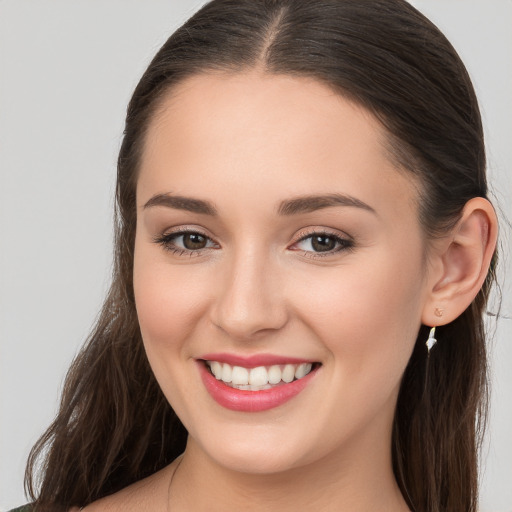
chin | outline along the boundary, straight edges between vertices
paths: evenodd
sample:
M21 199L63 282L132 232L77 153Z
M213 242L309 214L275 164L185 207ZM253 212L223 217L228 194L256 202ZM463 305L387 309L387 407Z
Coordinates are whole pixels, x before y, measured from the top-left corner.
M208 455L213 461L229 470L242 473L257 474L270 474L283 472L297 467L307 463L307 442L303 439L294 439L289 434L284 436L266 429L241 429L237 432L225 432L221 439L210 435L203 442L197 443Z
M296 458L290 455L259 450L249 449L245 452L240 447L236 450L224 450L220 453L211 453L210 456L220 465L232 471L241 473L261 475L279 473L287 471L300 465Z

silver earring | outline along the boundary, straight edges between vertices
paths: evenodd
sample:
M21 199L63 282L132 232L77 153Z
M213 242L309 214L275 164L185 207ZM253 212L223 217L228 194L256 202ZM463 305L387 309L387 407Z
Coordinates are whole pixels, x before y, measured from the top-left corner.
M434 345L438 342L437 341L434 336L435 334L435 327L432 327L430 331L429 336L426 342L426 345L429 353Z

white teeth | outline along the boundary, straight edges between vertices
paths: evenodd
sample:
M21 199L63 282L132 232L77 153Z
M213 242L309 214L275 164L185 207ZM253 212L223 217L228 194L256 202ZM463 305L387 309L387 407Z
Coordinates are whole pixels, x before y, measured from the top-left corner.
M304 363L299 365L295 371L295 378L299 379L302 378L310 372L312 368L312 364L310 363Z
M231 378L231 382L235 385L248 385L249 383L249 373L248 369L238 366L234 366L232 372Z
M229 364L225 363L224 363L222 367L222 369L221 380L226 383L228 383L232 381L232 368Z
M268 373L265 367L257 367L251 369L249 373L249 384L255 386L263 386L268 384Z
M223 370L222 364L216 361L212 361L210 366L211 370L215 377L219 380L222 378L222 374Z
M239 366L232 366L226 363L221 363L217 361L206 361L212 373L218 380L222 380L223 382L239 389L258 391L264 389L268 389L282 382L289 383L296 379L304 378L312 369L312 363L277 365L273 365L269 367L262 366L249 369Z
M274 365L269 368L268 373L268 382L273 385L278 384L281 380L281 376L282 374L281 369L278 365Z
M282 372L282 379L285 383L289 383L293 381L295 376L295 366L291 364L286 364Z

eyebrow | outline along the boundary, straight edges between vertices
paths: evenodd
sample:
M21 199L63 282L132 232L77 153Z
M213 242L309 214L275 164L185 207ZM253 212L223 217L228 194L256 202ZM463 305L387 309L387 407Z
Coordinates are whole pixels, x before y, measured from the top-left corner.
M349 195L337 194L328 194L326 195L312 195L302 196L281 202L278 209L278 213L285 216L311 212L325 208L338 206L353 207L359 208L370 212L377 215L376 211L372 207L360 200Z
M291 199L282 201L279 205L277 211L279 215L286 216L308 213L325 208L339 206L359 208L370 212L377 215L376 211L372 207L360 200L349 195L337 194L329 194L325 195L311 195L301 196ZM161 206L213 216L217 216L218 212L215 206L209 201L181 196L177 196L169 194L157 194L149 199L143 206L144 209L157 206Z
M213 216L217 216L217 210L213 204L205 200L195 199L182 196L176 196L168 194L157 194L149 199L143 207L145 209L156 206L163 206L181 210L189 211L189 212Z

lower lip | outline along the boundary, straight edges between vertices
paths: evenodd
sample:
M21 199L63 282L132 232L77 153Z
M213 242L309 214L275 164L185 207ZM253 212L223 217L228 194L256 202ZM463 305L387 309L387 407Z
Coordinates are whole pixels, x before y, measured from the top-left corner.
M216 379L210 372L203 361L198 361L201 377L204 384L207 390L214 400L222 406L231 410L243 412L259 412L271 409L279 406L287 402L300 393L311 381L317 373L318 368L312 370L309 374L302 378L286 384L282 384L266 390L257 391L241 390L228 386L221 381Z

